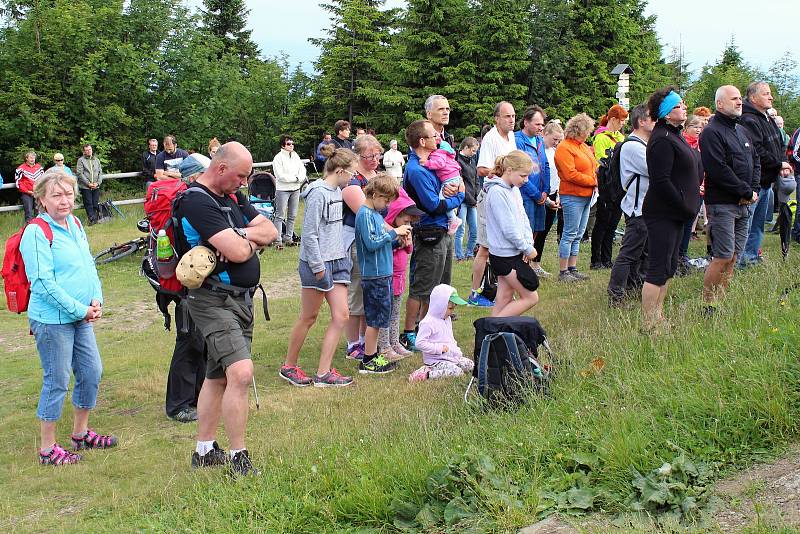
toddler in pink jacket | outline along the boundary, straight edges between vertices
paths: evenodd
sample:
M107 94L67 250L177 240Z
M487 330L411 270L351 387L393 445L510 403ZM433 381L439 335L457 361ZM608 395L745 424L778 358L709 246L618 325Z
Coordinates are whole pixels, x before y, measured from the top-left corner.
M471 359L464 357L453 335L451 315L456 305L463 305L467 304L452 286L441 284L433 289L430 298L428 312L424 319L420 322L415 344L423 355L423 366L411 373L409 381L414 382L445 377L459 376L472 371L474 364Z
M456 159L456 153L454 148L445 141L441 139L438 149L432 152L422 164L426 168L435 172L441 183L439 195L440 200L445 198L443 191L444 187L449 184L460 186L462 182L461 173L461 168ZM458 209L454 209L447 212L448 220L448 234L453 235L462 223L461 219L458 216Z

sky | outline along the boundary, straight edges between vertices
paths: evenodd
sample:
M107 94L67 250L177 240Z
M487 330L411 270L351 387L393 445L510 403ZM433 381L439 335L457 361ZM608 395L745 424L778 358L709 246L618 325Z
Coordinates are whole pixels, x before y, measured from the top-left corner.
M797 44L796 24L800 17L800 0L763 0L759 1L727 0L650 0L646 13L657 15L656 29L665 55L669 55L674 46L682 45L685 60L695 74L705 63L714 63L720 56L727 43L734 38L745 60L752 65L766 70L794 44L795 58L800 61L800 48ZM246 0L250 9L249 26L253 31L253 38L265 56L275 56L286 52L292 65L301 64L310 73L319 50L308 42L308 38L324 36L323 31L330 23L328 13L319 7L319 0L266 1ZM404 7L404 0L387 0L386 7ZM200 5L200 0L190 0L189 5Z

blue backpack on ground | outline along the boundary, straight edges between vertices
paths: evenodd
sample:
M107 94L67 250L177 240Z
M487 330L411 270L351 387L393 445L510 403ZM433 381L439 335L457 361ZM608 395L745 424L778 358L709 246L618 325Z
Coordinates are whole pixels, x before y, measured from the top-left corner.
M540 364L538 357L538 347L543 346L548 353L552 355L544 330L536 319L531 317L484 317L474 322L476 332L474 353L475 365L472 378L465 393L465 402L473 385L477 381L477 391L490 407L512 407L523 403L533 393L546 394L550 375L550 367Z

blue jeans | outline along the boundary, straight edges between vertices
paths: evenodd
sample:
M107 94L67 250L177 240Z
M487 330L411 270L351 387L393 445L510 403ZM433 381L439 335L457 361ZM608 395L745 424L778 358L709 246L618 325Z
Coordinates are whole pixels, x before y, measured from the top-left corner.
M751 263L757 261L758 257L758 251L761 246L764 235L764 230L771 189L762 187L759 191L759 198L752 212L747 240L740 263Z
M561 199L564 222L564 226L560 243L559 244L559 258L567 258L571 256L577 256L579 252L580 240L584 233L588 222L590 207L591 197L584 197L561 194Z
M469 206L463 202L458 209L458 217L462 220L462 224L457 230L455 234L455 252L456 258L461 259L465 257L472 257L477 238L477 210L476 206ZM465 230L465 226L469 226L469 235L465 254L462 247L462 243Z
M71 370L75 377L72 399L74 407L81 409L91 409L95 407L98 388L102 372L102 365L94 333L92 324L84 321L65 324L46 324L33 320L29 320L39 354L43 372L43 383L37 410L37 417L41 420L50 422L59 420L62 414L63 402L69 386Z

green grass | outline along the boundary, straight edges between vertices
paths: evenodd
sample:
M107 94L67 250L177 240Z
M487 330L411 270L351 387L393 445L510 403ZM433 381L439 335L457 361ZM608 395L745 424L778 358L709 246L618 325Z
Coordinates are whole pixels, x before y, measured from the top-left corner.
M91 452L81 465L64 469L42 468L34 461L39 432L35 412L42 374L25 317L2 312L0 335L4 364L0 370L2 439L0 457L0 530L33 532L393 532L392 499L423 502L427 477L455 457L489 455L501 475L521 488L521 505L512 507L499 496L488 497L482 505L482 532L510 532L536 520L544 491L568 489L574 453L589 452L600 458L588 477L598 511L620 513L631 490L631 467L645 473L672 459L678 446L694 461L711 464L719 475L777 453L797 436L800 407L800 367L797 361L799 291L780 299L782 291L796 282L800 263L796 250L782 263L775 236L769 235L765 247L769 258L763 266L738 274L718 317L708 321L699 315L700 274L680 279L672 286L666 309L674 328L670 334L652 339L639 334L638 306L625 310L608 310L604 293L609 271L594 274L587 284L568 286L545 280L534 312L546 329L559 359L551 398L537 400L515 412L484 412L465 406L461 398L467 380L444 380L410 386L405 377L419 362L419 355L402 363L399 371L385 378L357 377L355 387L335 391L291 388L276 376L298 308L297 249L269 250L262 256L262 279L272 294L270 324L257 312L253 349L262 409L251 409L247 443L263 476L233 484L219 471L193 472L188 468L196 426L175 424L164 416L164 389L175 334L165 332L150 288L138 274L140 256L100 267L107 312L96 330L105 370L93 426L121 437L118 450ZM88 228L93 251L137 236L134 223L142 208L128 207L129 219ZM472 321L487 312L463 307L455 334L466 354L472 353ZM316 326L306 343L300 364L315 367L323 328ZM453 281L463 295L468 289L471 264L456 264ZM19 214L0 217L0 234L4 239L19 225ZM67 402L58 438L67 440L72 406ZM547 244L545 269L555 271L555 241ZM356 371L339 353L334 364L346 374ZM591 360L600 357L607 363L600 373L591 372ZM580 266L586 267L588 247L583 247ZM324 308L318 323L327 323Z

